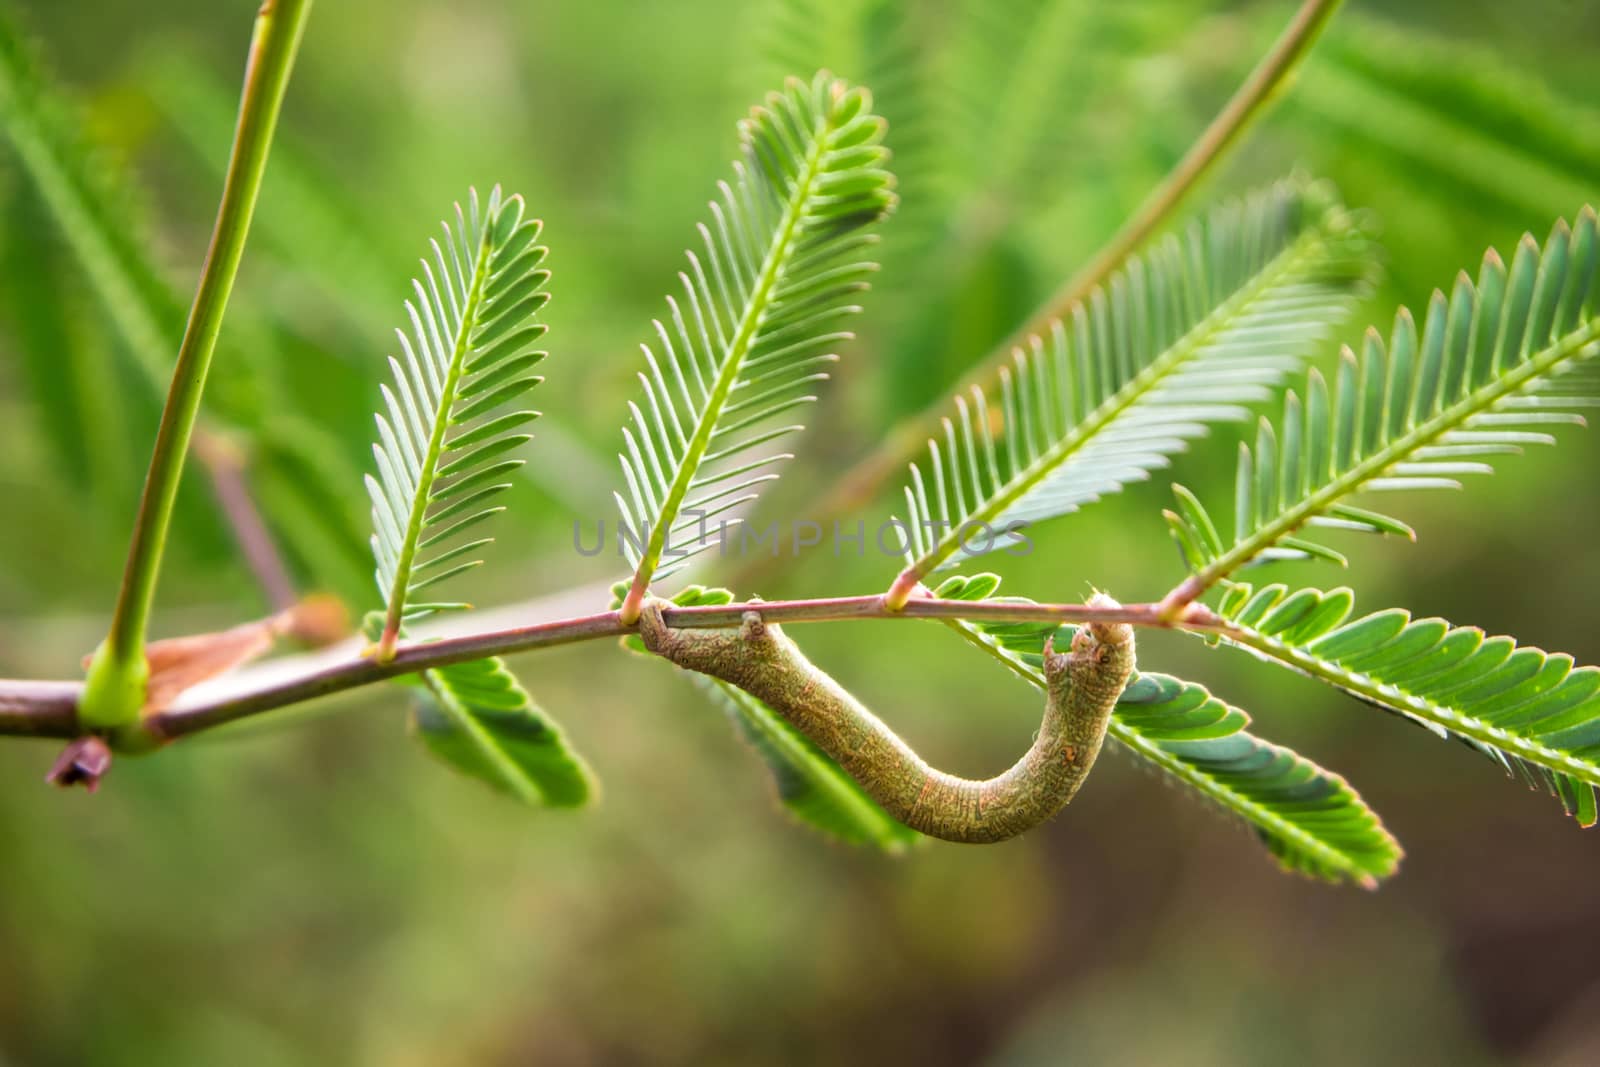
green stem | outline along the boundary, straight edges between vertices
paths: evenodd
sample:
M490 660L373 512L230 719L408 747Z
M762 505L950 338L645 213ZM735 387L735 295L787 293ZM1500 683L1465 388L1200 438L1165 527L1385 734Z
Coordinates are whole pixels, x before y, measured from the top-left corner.
M92 658L80 717L86 725L108 729L133 720L143 704L148 673L144 650L149 615L182 471L223 316L243 251L280 108L312 0L265 0L257 16L243 88L237 129L212 238L178 356L133 531L123 579L108 635Z

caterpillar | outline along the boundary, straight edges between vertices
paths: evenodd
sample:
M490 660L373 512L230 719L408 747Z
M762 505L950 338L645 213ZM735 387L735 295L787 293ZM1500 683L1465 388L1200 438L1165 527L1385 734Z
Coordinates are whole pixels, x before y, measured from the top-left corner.
M1053 817L1072 800L1098 757L1113 707L1134 670L1135 652L1131 625L1092 623L1078 629L1067 653L1055 653L1051 641L1045 644L1046 705L1041 728L1031 748L1011 768L988 780L969 780L932 768L882 721L807 657L777 624L764 622L757 611L746 612L738 630L677 629L667 626L662 612L672 604L653 598L643 608L638 631L647 649L680 667L723 680L760 699L822 749L894 818L929 836L960 843L991 843L1009 839ZM1091 606L1117 606L1113 599L1097 593Z

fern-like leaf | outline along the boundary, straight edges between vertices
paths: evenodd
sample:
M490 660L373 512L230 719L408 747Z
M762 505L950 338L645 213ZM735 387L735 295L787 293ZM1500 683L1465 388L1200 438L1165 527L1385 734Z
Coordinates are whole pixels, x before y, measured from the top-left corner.
M793 71L826 69L851 83L871 86L875 105L894 126L897 159L904 160L906 134L919 141L928 134L921 80L923 63L919 52L915 10L891 0L774 0L762 15L751 53L753 76L761 79L755 88L781 82Z
M1017 0L1001 6L981 0L966 0L948 13L950 48L933 59L934 74L942 86L940 126L952 147L940 160L939 178L953 197L979 195L985 199L981 210L1007 217L1044 204L1062 184L1061 172L1072 167L1088 117L1081 103L1111 66L1115 50L1100 45L1110 35L1114 16L1100 5L1085 5L1069 0Z
M457 204L455 226L444 222L444 244L434 241L406 310L413 332L397 331L403 359L390 358L394 387L383 386L384 410L376 415L378 438L373 447L379 476L367 476L374 528L372 538L378 586L387 603L379 655L391 654L404 622L465 605L417 599L421 591L479 564L471 555L491 538L463 539L460 535L503 509L489 504L509 484L500 480L523 463L507 454L531 438L522 431L537 412L505 409L543 379L530 372L546 355L531 348L547 329L531 319L547 300L548 271L539 268L547 250L536 243L541 223L525 218L521 197L503 198L497 186L483 206L473 192L465 211Z
M95 356L96 370L120 374L125 363L142 395L117 395L121 415L155 416L166 393L184 322L183 301L161 268L143 218L142 201L134 176L87 134L86 124L66 93L51 83L36 50L5 5L0 7L0 127L89 284L82 289L99 304L124 343ZM327 436L296 413L275 374L281 357L275 333L236 309L230 311L228 336L238 340L214 363L207 410L248 431L252 483L275 485L276 505L265 517L296 559L316 563L319 583L351 588L352 560L348 553L323 551L324 541L361 546L360 526L344 522L343 509L322 507L321 500L345 491L336 475L345 463L337 450L321 448ZM85 441L105 440L112 423L80 406L65 414L83 421L78 430ZM191 537L216 528L185 490L180 494L179 512L206 519L198 528L191 518L182 524ZM322 451L314 463L289 468L275 463L284 453L301 449ZM325 536L296 517L312 514L330 532ZM62 354L49 348L35 357L57 361ZM113 466L127 460L119 445Z
M927 461L913 466L905 491L910 561L897 586L905 592L936 569L1020 542L1020 527L1073 511L1162 466L1214 422L1240 419L1306 357L1343 316L1367 273L1367 241L1358 224L1319 187L1289 181L1242 202L1225 205L1179 239L1171 236L1038 338L1003 371L997 400L979 390L956 400L956 417L945 421L943 440L930 440Z
M387 271L389 229L368 219L365 207L337 177L281 130L273 143L271 196L262 205L253 226L252 247L274 254L284 272L315 283L304 287L306 297L325 300L324 313L346 322L354 332L365 333L376 316L388 317L392 286ZM234 120L234 101L229 89L199 62L167 47L147 57L139 66L137 80L169 128L219 182L225 176L227 144ZM609 504L609 460L547 415L540 417L543 462L524 465L515 473L574 511L595 515ZM292 501L287 510L299 515L313 509ZM370 555L363 536L357 540L360 556ZM363 590L368 580L364 563L359 572Z
M20 28L4 10L0 10L0 124L38 191L56 219L141 370L154 387L164 391L183 324L183 308L153 264L139 239L137 199L113 162L85 136L82 122L64 97L54 91L43 73L43 65Z
M588 765L569 748L559 727L541 710L500 659L495 657L423 671L419 676L421 687L411 718L411 729L431 754L460 771L533 806L578 807L588 803L596 787Z
M1340 775L1329 772L1289 749L1264 741L1248 732L1249 715L1211 695L1204 687L1163 674L1138 672L1129 683L1115 709L1107 734L1123 748L1250 826L1285 869L1333 882L1350 881L1369 888L1395 872L1403 852L1376 815ZM1055 647L1068 647L1074 627L1031 623L1010 624L951 621L948 626L1020 677L1043 690L1042 652L1047 638L1055 634ZM993 599L1001 580L991 573L947 578L933 595L948 599Z
M1194 495L1178 486L1179 512L1168 512L1168 522L1195 573L1184 593L1193 597L1252 561L1282 558L1344 559L1302 533L1308 525L1413 536L1408 526L1387 514L1353 507L1345 500L1361 492L1458 488L1462 476L1491 472L1488 460L1530 444L1553 443L1549 427L1584 422L1574 409L1600 404L1600 307L1600 241L1594 209L1585 207L1572 229L1560 220L1542 250L1530 236L1521 241L1509 269L1492 249L1485 257L1476 286L1462 273L1449 299L1435 291L1419 338L1412 316L1402 308L1387 347L1375 331L1368 333L1360 359L1346 348L1333 393L1315 372L1309 378L1304 402L1290 392L1279 426L1261 421L1254 450L1241 446L1235 493L1235 535L1224 544L1212 519Z
M1239 584L1230 589L1219 612L1231 625L1224 641L1339 688L1365 702L1405 716L1442 737L1456 737L1532 783L1545 785L1585 827L1596 822L1595 786L1600 786L1600 667L1577 667L1570 656L1519 645L1509 636L1488 637L1476 627L1457 627L1439 618L1414 620L1406 610L1392 609L1352 619L1354 597L1348 588L1325 592L1274 585L1255 590Z
M392 295L390 234L396 229L369 222L361 194L297 143L292 128L276 133L272 150L271 195L260 204L252 225L252 249L280 260L282 268L316 284L304 285L305 298L326 301L326 312L364 328L381 312L386 320ZM204 168L204 174L218 181L224 179L227 161L226 149L236 117L236 90L194 54L165 43L142 54L131 77L176 145Z
M668 323L656 322L659 347L644 346L648 372L640 375L646 402L632 405L621 461L629 492L616 496L624 525L638 540L625 536L635 574L623 614L635 613L652 579L665 576L714 543L703 537L681 546L673 542L708 518L749 501L776 475L766 468L787 456L757 455L755 450L799 428L774 421L811 401L836 343L850 335L839 331L875 266L862 258L876 238L863 230L891 209L895 199L881 141L885 123L870 112L869 94L822 73L810 84L792 80L740 125L744 157L711 205L712 225L700 227L705 257L689 253L689 270L681 275L683 302L669 297Z
M1334 151L1378 161L1385 185L1401 184L1404 200L1419 197L1457 215L1469 200L1523 217L1548 215L1593 195L1600 161L1600 109L1561 95L1541 76L1508 64L1504 54L1454 34L1436 36L1417 24L1400 24L1357 9L1341 14L1319 45L1316 64L1308 64L1286 102L1299 127L1323 148L1336 140Z
M37 409L41 435L49 442L68 478L102 502L124 504L125 495L136 490L134 437L129 428L129 398L104 386L119 370L120 356L53 233L40 224L39 205L31 189L19 182L5 198L0 249L0 274L8 279L0 294L0 311L21 378Z
M936 188L936 172L952 152L947 128L936 123L925 45L928 9L891 0L772 0L757 22L750 49L753 85L758 88L779 83L792 72L826 69L851 84L871 86L873 110L888 123L897 178L895 210L881 227L885 242L875 253L883 269L874 283L880 338L892 330L880 316L895 313L903 296L926 308L927 289L918 280L935 271L943 260L933 246L951 217Z

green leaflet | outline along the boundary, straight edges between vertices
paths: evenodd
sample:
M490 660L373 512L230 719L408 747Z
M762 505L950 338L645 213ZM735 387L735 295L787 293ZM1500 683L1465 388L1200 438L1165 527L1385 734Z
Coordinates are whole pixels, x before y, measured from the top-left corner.
M497 186L481 208L474 190L465 211L457 204L455 226L444 224L444 245L432 242L432 260L422 261L422 276L413 282L416 301L405 304L412 332L397 331L404 359L390 358L394 386L382 386L384 409L376 415L378 438L372 447L379 476L366 478L372 509L377 584L388 605L380 649L391 649L403 622L462 605L418 600L421 591L482 563L470 556L493 538L462 539L461 535L504 509L488 503L510 484L501 480L524 463L507 455L532 438L522 431L539 413L505 408L544 379L530 372L547 354L531 349L547 328L531 320L549 298L544 288L550 272L539 268L547 250L536 243L541 223L524 218L521 197L503 198Z
M1402 308L1387 347L1376 331L1369 331L1360 358L1345 350L1334 391L1313 371L1303 401L1291 391L1277 427L1262 419L1253 450L1242 446L1237 470L1232 541L1224 542L1213 519L1194 495L1177 486L1178 510L1165 516L1201 591L1252 562L1283 558L1323 558L1343 563L1343 556L1311 539L1306 526L1411 535L1409 527L1389 515L1348 505L1345 499L1357 493L1461 487L1460 477L1493 471L1487 460L1529 445L1554 443L1548 428L1584 422L1575 410L1600 404L1600 329L1600 228L1593 208L1584 207L1572 228L1559 219L1543 248L1525 236L1508 268L1492 249L1486 254L1476 286L1462 273L1449 299L1435 291L1420 336L1411 315Z
M1015 528L1069 513L1161 468L1211 424L1247 418L1248 405L1269 398L1282 378L1312 353L1363 287L1369 267L1366 235L1323 187L1290 180L1241 202L1225 204L1179 238L1171 237L1128 265L1014 359L1002 372L998 398L977 389L955 401L955 416L944 423L943 440L930 440L927 461L913 465L905 494L911 538L906 581L1019 542Z
M1219 612L1234 626L1225 641L1341 689L1367 703L1403 715L1443 737L1456 737L1531 782L1547 787L1582 826L1594 825L1597 814L1595 787L1600 785L1600 667L1575 667L1572 657L1516 644L1509 636L1488 637L1476 627L1457 627L1439 618L1415 620L1403 609L1391 609L1351 620L1354 598L1349 589L1288 591L1282 584L1258 589L1241 584L1230 589Z
M468 557L492 539L461 537L504 509L488 502L509 485L499 480L523 463L506 455L531 439L521 431L538 413L504 409L543 379L528 372L546 357L531 347L546 331L531 318L548 300L539 222L525 219L521 197L503 198L498 186L481 206L474 191L432 247L406 308L413 332L397 331L404 359L390 358L393 388L385 384L373 451L379 475L365 479L373 506L373 546L379 590L387 597L377 653L392 650L406 623L461 604L419 602L416 593L479 564ZM593 787L587 766L567 746L559 728L538 708L498 657L420 672L423 695L413 718L414 732L435 756L528 803L570 807L585 804Z
M1213 697L1203 686L1161 674L1137 673L1120 699L1108 732L1120 745L1251 826L1284 868L1332 882L1349 881L1369 888L1395 872L1403 852L1377 816L1345 780L1288 749L1259 739L1248 732L1249 715ZM1043 689L1042 652L1047 637L1056 632L1056 647L1065 647L1074 627L953 621L946 624L1016 674ZM944 599L991 600L1001 581L993 574L949 577L933 594Z
M870 95L821 73L810 84L792 80L740 125L744 158L711 205L712 227L700 225L704 258L689 252L689 271L681 274L683 301L668 297L669 321L655 323L659 346L645 346L644 405L631 404L621 460L628 495L616 494L636 579L630 599L637 603L652 578L666 577L715 540L691 534L710 518L754 499L760 487L778 476L764 469L789 457L761 447L802 427L778 423L778 418L816 400L812 392L836 357L831 347L850 336L840 328L859 308L852 303L877 267L863 258L876 237L867 229L894 207L893 177L884 167L883 120L870 113Z
M598 786L586 762L568 744L559 726L537 705L499 656L421 671L395 680L416 694L409 722L410 731L432 755L459 771L532 806L581 807L598 792ZM383 612L370 612L361 626L369 640L376 640L383 628Z
M462 772L533 806L576 807L586 804L598 790L587 764L569 748L559 727L547 717L498 656L421 672L421 688L411 718L411 729L431 754Z

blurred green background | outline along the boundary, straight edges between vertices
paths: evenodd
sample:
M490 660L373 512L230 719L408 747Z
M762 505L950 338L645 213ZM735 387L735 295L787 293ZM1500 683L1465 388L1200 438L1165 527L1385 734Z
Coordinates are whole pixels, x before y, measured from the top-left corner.
M1410 850L1399 877L1374 895L1281 876L1248 834L1121 759L1108 759L1067 815L1016 843L988 848L934 845L897 860L835 847L794 826L771 804L764 770L690 686L603 643L520 659L518 672L603 776L605 801L584 814L530 813L438 768L404 736L402 693L372 689L278 723L119 763L99 796L46 789L47 745L0 744L0 1064L134 1064L795 1062L1585 1064L1600 1061L1600 841L1482 759L1304 681L1158 634L1141 645L1142 663L1194 677L1254 714L1258 731L1347 774ZM874 0L320 2L314 9L207 402L241 450L300 581L372 607L361 487L375 391L421 243L467 186L505 183L545 219L555 278L541 433L489 561L463 592L486 606L620 577L619 561L575 556L571 520L607 515L619 426L647 330L711 190L735 152L734 120L781 76L826 66L875 87L898 160L905 210L886 227L884 280L769 512L789 515L1009 331L1111 232L1187 146L1290 15L1287 3L886 3ZM1304 168L1382 221L1386 275L1345 340L1499 248L1600 196L1600 8L1576 0L1349 3L1289 94L1189 206ZM0 674L67 678L103 632L158 405L8 150L0 153L0 554ZM21 10L111 161L136 171L141 196L129 206L186 301L205 248L254 4L241 0L22 0ZM1461 494L1403 501L1422 543L1348 542L1363 606L1401 604L1600 662L1597 436L1577 431ZM939 763L975 775L1006 764L1035 729L1036 697L932 628L864 623L811 628L808 648ZM1011 592L1068 600L1101 586L1125 600L1158 597L1181 573L1158 513L1170 498L1160 478L1042 531L1034 557L999 561ZM229 625L266 607L192 471L158 602L161 635ZM833 558L824 548L743 593L821 595L882 589L894 562ZM1186 483L1223 490L1233 452L1225 434L1179 462ZM1301 565L1287 579L1336 585L1347 576Z

